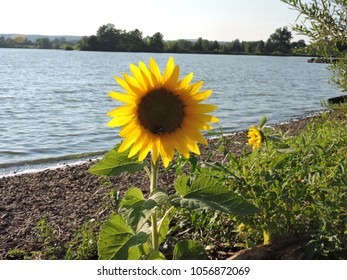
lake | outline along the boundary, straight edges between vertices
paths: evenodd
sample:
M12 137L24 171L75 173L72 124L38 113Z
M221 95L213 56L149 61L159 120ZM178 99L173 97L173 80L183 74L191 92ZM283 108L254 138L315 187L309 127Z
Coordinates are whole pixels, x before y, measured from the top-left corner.
M106 123L111 119L105 114L121 104L107 96L108 91L122 91L113 77L124 72L129 73L129 64L144 61L147 65L151 55L155 58L160 67L164 68L170 55L174 57L175 63L180 65L182 78L190 72L194 72L193 82L205 80L203 89L211 89L215 92L206 102L220 106L214 114L221 119L220 125L225 133L246 129L251 125L257 125L262 117L266 115L270 123L276 123L321 110L321 101L340 94L339 90L329 83L331 73L325 64L307 64L307 58L299 57L280 57L229 55L169 54L88 52L52 50L0 49L0 175L16 171L35 169L39 166L51 166L61 162L72 162L90 157L94 153L98 153L109 149L121 141L118 135L119 130L106 127ZM215 129L219 132L219 127L215 125Z

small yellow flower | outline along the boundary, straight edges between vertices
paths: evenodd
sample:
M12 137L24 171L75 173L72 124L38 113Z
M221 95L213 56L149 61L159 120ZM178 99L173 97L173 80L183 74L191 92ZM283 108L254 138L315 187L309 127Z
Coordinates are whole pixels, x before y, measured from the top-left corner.
M109 112L109 116L114 117L107 125L115 128L121 126L120 136L125 138L119 149L119 153L129 149L129 157L138 154L138 158L141 162L151 152L153 163L161 156L165 168L173 160L175 149L187 159L190 151L200 155L199 149L196 143L207 144L206 140L201 133L202 130L208 130L212 128L209 122L219 122L217 118L208 114L215 110L217 106L200 103L212 95L212 90L199 91L203 85L202 81L190 84L193 77L193 72L179 81L180 67L174 64L174 59L170 57L163 75L154 59L150 58L149 68L141 61L138 66L130 65L131 76L123 73L124 78L116 77L116 80L126 93L112 92L108 93L111 97L124 103L124 105Z
M252 146L253 150L254 149L260 148L259 147L263 141L263 137L261 131L260 131L255 127L253 126L249 128L248 135L247 135L249 139L248 140L248 144Z
M244 225L246 224L242 223L237 227L237 229L239 232L243 232L244 231L246 226Z

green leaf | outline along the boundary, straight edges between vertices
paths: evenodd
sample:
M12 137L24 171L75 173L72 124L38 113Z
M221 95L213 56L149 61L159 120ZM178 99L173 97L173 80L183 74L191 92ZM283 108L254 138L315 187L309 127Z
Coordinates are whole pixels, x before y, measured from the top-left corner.
M228 188L224 186L214 178L208 175L202 175L189 184L189 176L182 176L175 181L175 189L177 190L178 194L170 196L170 200L171 204L177 207L182 207L190 210L201 209L206 209L214 211L219 211L230 214L237 215L253 214L259 212L258 208L240 196L236 194Z
M271 135L267 136L267 140L273 141L274 142L279 143L283 141L283 137L281 135L275 134L273 135Z
M287 154L292 154L297 152L297 149L293 148L288 147L290 148L277 149L277 152Z
M274 159L273 160L273 169L278 169L280 170L284 168L290 159L290 157L289 157L284 154L280 154Z
M120 206L123 207L132 205L140 201L144 200L144 197L142 191L138 188L134 187L134 188L129 189L126 193L124 197L121 201Z
M211 162L207 161L206 163L205 161L205 164L213 169L213 170L220 171L227 174L232 174L227 168L218 162Z
M260 123L259 127L260 127L261 130L265 125L267 121L267 119L265 115L261 120Z
M150 254L148 259L151 260L166 260L165 256L160 252L154 252Z
M191 165L190 168L190 172L193 173L194 173L196 169L198 164L198 160L197 157L192 154L190 154L189 161Z
M165 241L168 230L169 230L170 220L168 216L164 217L160 222L160 226L159 237L159 245L160 245Z
M128 159L128 152L118 153L117 147L112 149L106 153L103 159L102 159L95 165L87 171L93 174L108 176L116 176L124 172L134 173L143 169L146 163L140 163L135 156Z
M186 175L184 175L177 178L174 184L174 187L178 193L179 194L183 196L189 191L190 183L190 177Z
M115 260L138 259L141 257L141 253L140 246L147 241L148 237L148 233L140 232L136 235L131 228L127 225L121 215L111 215L108 221L103 224L99 235L98 246L99 259L110 260Z
M127 223L136 233L142 231L149 232L149 226L147 222L149 221L152 210L156 207L161 205L167 201L168 196L164 191L160 189L156 189L146 201L144 198L141 190L137 188L130 188L127 192L122 200L120 204L121 209L126 210L122 213Z
M167 202L168 196L164 189L156 188L151 194L149 198L150 199L155 201L156 205L160 207L161 206L165 203Z
M204 248L199 241L191 240L184 240L177 242L177 243L174 248L173 257L174 260L207 260L208 258L207 254Z
M139 232L143 231L145 232L149 232L149 226L147 222L150 219L151 211L156 205L155 200L145 200L141 190L137 188L133 188L128 190L121 202L120 205L121 210L126 210L122 214L127 224L131 227L134 232Z

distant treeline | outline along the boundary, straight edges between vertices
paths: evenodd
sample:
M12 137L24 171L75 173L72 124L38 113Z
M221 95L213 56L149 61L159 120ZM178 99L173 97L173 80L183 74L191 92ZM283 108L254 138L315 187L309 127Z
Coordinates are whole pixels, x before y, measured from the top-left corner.
M296 42L292 42L292 34L287 27L279 28L265 41L241 41L237 39L230 42L209 41L200 37L196 40L189 40L183 39L171 41L164 41L164 36L159 32L149 36L143 37L142 32L137 29L128 32L124 30L116 29L113 24L107 24L101 26L97 31L96 35L86 36L77 41L67 41L64 37L55 39L51 41L47 37L39 38L34 42L30 41L24 36L18 36L14 38L8 38L0 37L0 48L29 48L52 49L65 49L69 50L74 49L84 51L99 51L122 52L158 52L181 53L201 53L224 54L248 54L271 55L288 55L298 53L304 54L307 47L304 40L300 40Z
M0 37L0 48L26 48L49 49L73 49L75 48L78 41L68 41L65 37L57 38L53 40L51 40L47 37L38 38L34 41L32 41L25 37L25 35L19 35L14 38L10 38Z

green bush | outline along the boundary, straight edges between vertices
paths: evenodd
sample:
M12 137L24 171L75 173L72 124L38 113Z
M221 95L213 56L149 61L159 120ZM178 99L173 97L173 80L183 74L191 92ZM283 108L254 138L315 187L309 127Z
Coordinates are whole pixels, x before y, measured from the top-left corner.
M234 217L235 225L240 225L248 230L247 239L252 244L260 244L286 236L297 236L306 241L310 251L308 255L311 258L323 258L346 259L347 254L347 122L345 118L330 119L328 114L324 114L321 120L312 123L300 136L290 138L279 134L274 134L270 128L262 129L266 139L260 148L244 154L240 158L230 155L228 163L217 171L214 167L214 176L223 179L225 186L230 188L261 209L260 213L253 215ZM213 172L200 169L200 172Z

